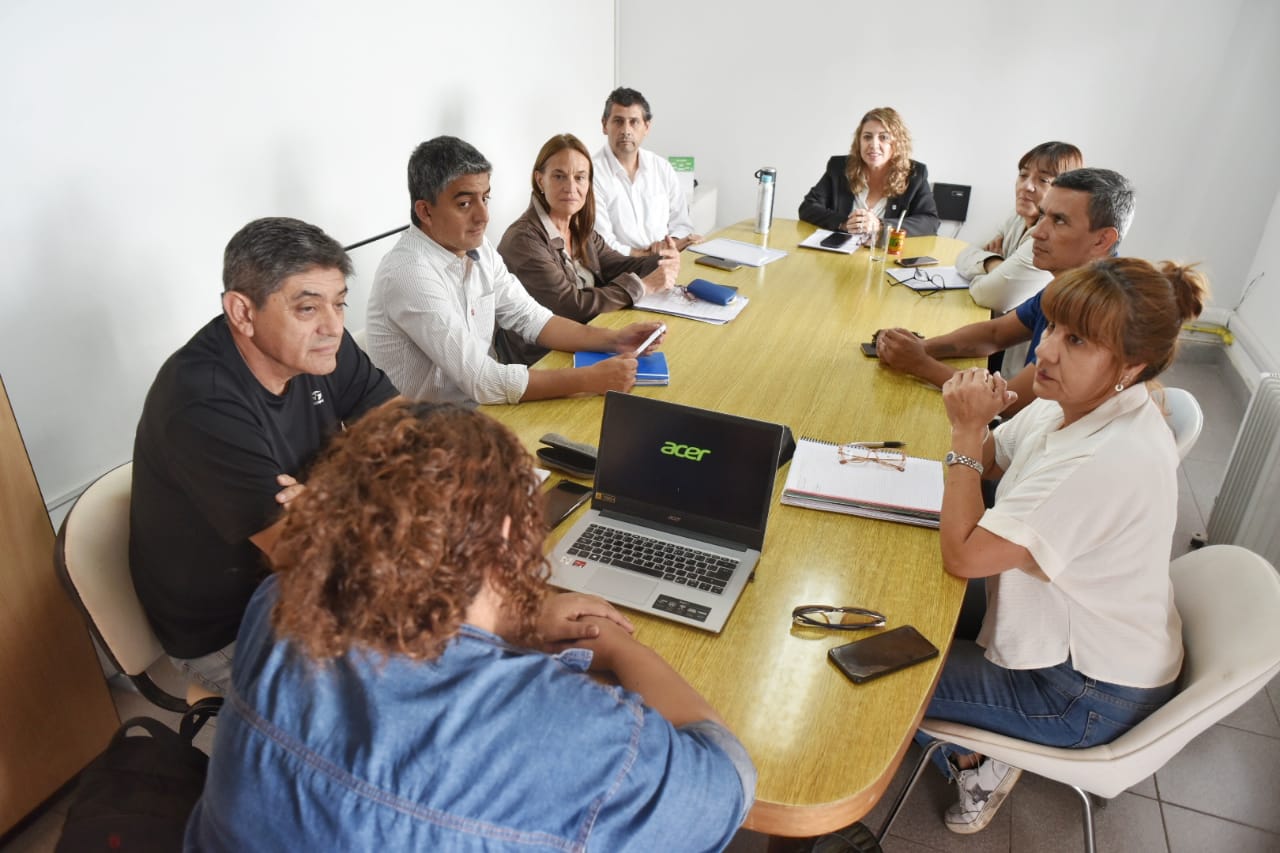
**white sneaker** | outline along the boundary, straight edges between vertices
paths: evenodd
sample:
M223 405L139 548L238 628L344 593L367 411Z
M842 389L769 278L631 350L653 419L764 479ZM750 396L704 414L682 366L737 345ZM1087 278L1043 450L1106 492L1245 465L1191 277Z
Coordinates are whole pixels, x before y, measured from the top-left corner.
M970 834L978 832L987 826L1021 775L1021 770L987 757L978 767L960 772L958 777L959 801L948 808L944 816L945 824L950 831L961 834Z

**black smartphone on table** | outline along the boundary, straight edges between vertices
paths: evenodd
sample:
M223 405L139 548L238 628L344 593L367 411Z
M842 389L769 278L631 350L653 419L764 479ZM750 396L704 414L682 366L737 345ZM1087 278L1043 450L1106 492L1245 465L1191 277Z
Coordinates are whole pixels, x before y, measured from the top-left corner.
M842 247L852 239L853 234L841 231L835 231L819 242L821 246L834 249Z
M939 263L938 259L930 256L916 256L899 259L896 263L902 267L918 267L935 265Z
M912 626L904 625L885 632L830 649L828 653L831 660L846 676L856 683L861 683L936 657L939 653L938 649Z
M874 335L871 341L859 344L863 355L872 358L878 358L877 341ZM918 339L924 340L924 336L917 332L911 331Z
M587 500L593 491L591 487L566 480L561 480L544 493L544 521L548 530L555 528Z

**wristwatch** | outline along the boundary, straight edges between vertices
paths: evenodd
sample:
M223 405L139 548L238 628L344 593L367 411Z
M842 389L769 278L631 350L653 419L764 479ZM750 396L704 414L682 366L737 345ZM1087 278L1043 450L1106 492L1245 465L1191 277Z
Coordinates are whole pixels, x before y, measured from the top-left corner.
M948 466L959 464L964 465L973 469L981 476L984 472L984 466L979 461L964 455L959 454L953 451L949 451L944 458L944 462Z

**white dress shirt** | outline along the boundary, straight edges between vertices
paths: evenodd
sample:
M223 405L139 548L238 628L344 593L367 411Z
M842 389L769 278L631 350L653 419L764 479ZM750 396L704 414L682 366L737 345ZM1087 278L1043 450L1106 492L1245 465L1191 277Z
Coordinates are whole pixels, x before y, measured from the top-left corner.
M693 233L693 225L685 196L675 172L667 160L644 149L639 149L639 165L633 182L606 143L593 157L593 182L596 199L595 229L610 247L622 254L629 255L632 248L643 249L668 236L683 238Z
M367 307L368 354L406 397L434 402L517 403L528 388L528 368L523 365L504 365L497 360L492 346L496 323L533 343L553 313L533 300L486 239L478 250L459 256L439 245L415 226L410 226L378 266Z
M1167 569L1176 516L1178 457L1172 433L1143 383L1113 396L1082 419L1062 429L1062 408L1054 401L1039 399L995 430L996 461L1004 471L993 507L982 515L979 526L1030 551L1049 582L1015 569L987 578L988 609L978 639L989 661L1013 670L1052 667L1070 658L1074 669L1088 677L1132 687L1156 687L1176 679L1182 663L1181 626Z

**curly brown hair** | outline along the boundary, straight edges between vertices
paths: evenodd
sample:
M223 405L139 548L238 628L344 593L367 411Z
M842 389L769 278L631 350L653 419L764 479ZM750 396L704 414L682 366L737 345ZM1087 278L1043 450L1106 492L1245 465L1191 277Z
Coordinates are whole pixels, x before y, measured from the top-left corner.
M886 197L898 196L906 191L912 169L911 155L912 143L910 132L897 112L889 107L873 108L862 117L854 134L846 167L846 174L851 190L855 195L867 188L866 167L860 154L860 137L866 122L874 120L880 122L892 136L893 149L886 178L884 190Z
M279 598L272 615L277 633L297 643L310 658L324 662L357 647L429 661L442 653L486 581L503 599L504 635L530 646L539 642L534 627L545 594L548 567L542 553L544 534L541 504L530 456L509 429L481 413L457 407L394 400L369 413L350 429L337 436L310 472L305 491L290 504L279 541L272 555L279 582ZM508 535L502 536L505 518L511 519Z

